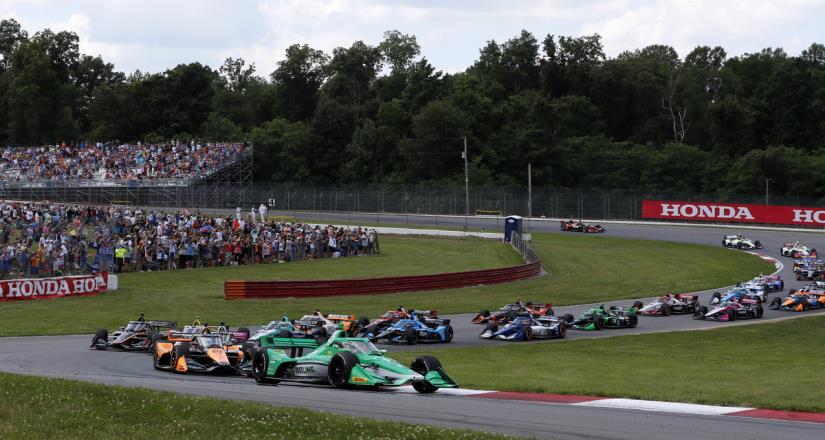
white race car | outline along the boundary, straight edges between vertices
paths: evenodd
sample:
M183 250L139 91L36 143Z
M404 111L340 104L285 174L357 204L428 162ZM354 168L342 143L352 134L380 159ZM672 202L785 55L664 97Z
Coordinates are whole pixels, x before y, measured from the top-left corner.
M798 241L790 243L786 243L781 247L780 252L782 256L786 256L794 258L800 258L808 256L813 257L817 257L817 253L816 249L810 248L802 244Z
M749 238L745 237L741 234L734 235L728 235L724 236L722 242L722 246L725 247L743 249L761 249L763 244L758 240L753 240Z

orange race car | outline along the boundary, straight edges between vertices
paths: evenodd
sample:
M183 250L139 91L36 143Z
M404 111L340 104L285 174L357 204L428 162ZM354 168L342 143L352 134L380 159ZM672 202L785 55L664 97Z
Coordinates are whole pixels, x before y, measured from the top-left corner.
M180 373L198 372L209 373L241 373L239 366L244 357L241 348L233 338L233 333L221 333L205 331L191 331L198 329L191 327L189 332L169 332L166 339L156 342L153 353L153 365L155 369Z

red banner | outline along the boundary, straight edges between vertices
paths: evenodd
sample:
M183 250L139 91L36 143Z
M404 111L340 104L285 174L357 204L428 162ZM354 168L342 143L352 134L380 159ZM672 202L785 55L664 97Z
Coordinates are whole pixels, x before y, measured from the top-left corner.
M825 208L814 208L768 205L698 202L643 200L642 218L702 221L715 221L737 223L751 223L825 227Z
M7 301L41 299L48 299L72 296L96 295L108 289L108 272L92 275L36 279L20 279L0 281L0 301Z

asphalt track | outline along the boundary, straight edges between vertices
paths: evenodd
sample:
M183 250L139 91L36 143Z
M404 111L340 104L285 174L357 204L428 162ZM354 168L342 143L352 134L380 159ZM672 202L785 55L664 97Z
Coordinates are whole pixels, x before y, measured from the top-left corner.
M150 356L138 353L88 351L89 335L54 337L0 338L0 371L74 379L113 385L137 386L194 395L256 401L279 405L296 406L352 415L543 438L574 439L709 439L732 438L775 439L825 439L825 425L819 424L743 418L588 407L545 403L493 400L434 394L424 395L388 392L333 390L326 387L291 385L259 386L249 379L240 377L180 376L152 369ZM804 315L766 310L764 319L723 323L696 321L687 316L642 317L638 328L593 332L568 332L568 339L598 337L692 329L714 328ZM607 226L609 236L719 245L724 233L734 233L729 229L611 224ZM777 255L781 243L800 239L814 247L825 249L824 235L796 232L748 231L750 236L761 240L765 247L761 252L787 263L791 261ZM452 316L456 337L451 346L502 344L506 342L478 340L477 336L482 327L468 323L472 314ZM324 218L337 222L374 222L375 216L339 215L324 214ZM470 218L470 226L495 230L497 220ZM535 221L533 231L559 232L557 223ZM789 263L780 273L786 280L786 290L802 284L793 280ZM437 218L440 226L464 226L464 218ZM557 314L569 313L576 314L591 306L557 307ZM433 217L415 217L415 225L435 225ZM382 222L403 223L409 218L401 215L396 221L382 214ZM553 340L533 343L560 344L564 342ZM711 292L702 294L701 302L706 303ZM649 292L639 297L654 296L660 292ZM633 299L616 303L629 306ZM390 351L407 348L391 346Z

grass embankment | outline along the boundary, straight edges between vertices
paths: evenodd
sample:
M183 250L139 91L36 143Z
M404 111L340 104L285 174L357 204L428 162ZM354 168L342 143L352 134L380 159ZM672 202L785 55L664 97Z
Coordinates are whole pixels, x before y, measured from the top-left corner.
M477 439L481 434L473 431L445 429L429 426L380 421L336 415L301 409L277 407L261 404L192 397L141 389L115 387L64 380L22 376L0 373L0 438L24 440L33 439L158 439L162 438L187 439L221 438L314 439L348 438L359 439ZM484 438L504 438L506 437L483 433Z
M520 298L537 302L551 302L557 305L586 303L653 296L668 291L692 291L728 285L773 269L771 264L746 253L706 246L570 234L535 234L534 247L541 257L548 276L511 284L400 294L296 299L224 301L223 281L227 279L323 279L433 273L512 265L523 261L510 248L491 240L382 236L380 256L244 267L188 270L154 273L124 274L120 279L120 290L99 296L0 304L0 335L91 333L97 327L114 328L144 312L149 319L170 319L186 322L197 316L210 322L223 321L233 325L261 324L280 317L282 312L296 318L317 308L329 312L373 316L402 304L409 308L437 309L443 314L473 312L483 308L493 308Z
M449 349L427 352L437 356L451 376L465 388L604 396L821 412L825 412L825 389L822 385L822 367L825 363L825 351L820 349L825 335L825 316L813 316L786 321L706 330L616 337L602 340L574 340L543 344L504 343L496 347ZM392 354L399 361L411 361L417 354L406 352Z
M223 282L228 279L265 280L287 280L331 279L438 273L508 266L523 263L521 257L509 247L492 240L419 237L404 237L385 235L380 238L381 254L371 256L313 260L291 263L165 271L148 273L127 273L119 275L119 290L96 296L49 300L0 303L0 336L48 334L88 333L98 327L114 328L143 312L148 319L171 319L183 324L197 317L213 322L224 321L232 325L259 324L278 318L284 311L294 318L319 308L328 312L344 313L351 309L351 302L345 298L329 299L247 300L227 301L223 299ZM372 308L370 304L380 297L357 297L358 312L376 311L387 307ZM396 298L391 300L384 298L384 302L398 306Z

